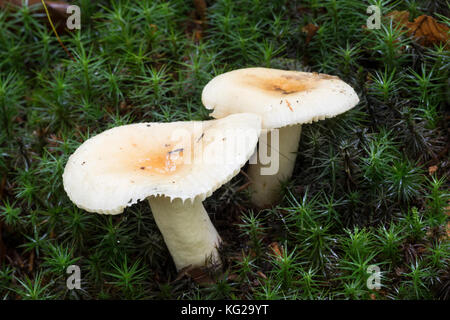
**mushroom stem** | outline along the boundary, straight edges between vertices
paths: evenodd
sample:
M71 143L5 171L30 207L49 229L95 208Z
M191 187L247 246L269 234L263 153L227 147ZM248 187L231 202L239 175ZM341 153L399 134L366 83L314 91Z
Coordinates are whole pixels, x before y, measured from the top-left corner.
M213 225L202 203L199 199L184 202L180 199L175 199L172 201L167 197L161 196L155 197L153 196L148 198L149 203L157 225L161 232L178 271L189 266L197 267L206 266L217 266L221 264L220 258L217 249L221 241L220 237Z
M279 139L278 148L271 145L271 131L267 135L267 152L270 159L274 159L274 157L278 157L279 161L279 165L278 172L268 175L262 174L262 169L271 167L271 163L265 165L261 163L259 155L256 164L250 164L247 172L251 182L252 200L253 204L259 207L264 207L272 205L280 199L281 195L281 184L290 178L293 172L299 143L301 134L301 124L283 127L279 129ZM262 141L260 136L260 149Z

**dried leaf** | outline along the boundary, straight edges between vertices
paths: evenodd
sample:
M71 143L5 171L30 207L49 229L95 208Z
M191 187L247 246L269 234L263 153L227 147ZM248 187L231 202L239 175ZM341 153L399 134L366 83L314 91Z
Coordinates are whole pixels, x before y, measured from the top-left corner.
M305 34L306 32L306 44L310 44L309 43L317 32L319 28L317 25L310 23L309 23L301 29Z
M50 12L53 19L53 13L58 16L59 16L59 18L64 20L64 26L66 21L66 20L69 15L67 13L67 9L70 5L70 4L65 2L59 1L45 1L46 5Z
M437 22L432 16L422 15L415 19L414 22L406 24L408 29L409 29L408 33L413 35L417 39L419 43L425 46L431 46L443 42L448 44L449 36L449 28L445 25Z
M67 13L67 9L71 4L64 1L45 1L48 10L52 20L54 24L60 23L60 28L59 26L58 31L63 31L66 25L66 21L69 15ZM0 0L0 8L5 8L14 9L14 7L18 7L22 6L22 0ZM42 0L30 0L27 2L28 6L35 6L39 7L39 13L45 14L42 4Z
M432 165L434 166L430 166L428 169L429 175L432 175L437 171L438 167L437 165Z
M282 248L281 250L277 242L272 242L269 246L275 254L277 256L281 259L283 255L282 252Z
M69 15L65 12L70 4L64 1L45 1L45 3L47 7L51 13L54 13L62 17L66 17ZM0 7L4 8L8 7L12 8L15 7L22 6L22 0L0 0ZM30 0L26 2L28 6L32 6L37 5L42 6L42 1L40 0Z
M399 25L406 29L408 35L412 35L421 45L427 46L431 46L442 42L448 44L449 36L449 29L446 25L439 23L432 17L427 15L423 15L416 18L413 22L409 22L409 11L399 11L395 10L387 14L387 17L391 18L395 25Z
M406 26L409 22L409 15L410 15L408 11L403 11L393 10L386 15L386 17L391 18L396 25L400 24L404 26Z

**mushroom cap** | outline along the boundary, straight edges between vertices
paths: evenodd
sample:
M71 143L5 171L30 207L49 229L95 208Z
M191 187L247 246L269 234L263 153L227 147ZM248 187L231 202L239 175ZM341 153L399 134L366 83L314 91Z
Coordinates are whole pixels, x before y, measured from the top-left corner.
M63 182L64 188L70 199L79 207L87 211L108 214L117 214L123 212L124 208L148 197L162 195L168 197L172 200L176 198L193 200L198 197L202 201L238 173L255 150L261 129L261 116L247 113L233 115L219 120L161 123L143 123L120 126L105 131L85 141L69 158L63 174Z
M218 119L234 113L249 112L261 115L262 119L262 128L267 129L280 128L286 126L307 123L336 116L354 107L360 101L353 88L335 76L323 74L263 68L244 68L225 73L215 77L204 87L202 94L202 102L207 109L213 109L211 116Z

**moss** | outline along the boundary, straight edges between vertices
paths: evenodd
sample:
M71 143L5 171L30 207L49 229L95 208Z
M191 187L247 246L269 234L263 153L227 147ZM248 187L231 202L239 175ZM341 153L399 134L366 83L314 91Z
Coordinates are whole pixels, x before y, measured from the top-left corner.
M68 57L46 24L32 8L0 12L0 232L0 297L4 299L110 299L115 298L148 299L184 298L197 299L235 298L245 299L448 299L448 232L449 170L447 89L449 55L443 45L424 47L384 19L381 29L362 29L367 19L365 2L353 0L304 1L301 6L291 1L230 0L207 1L206 21L199 22L193 4L181 0L161 1L105 1L73 1L82 7L82 30L62 32L60 37L74 58ZM221 251L224 262L224 274L211 276L216 284L204 287L188 276L178 276L147 204L139 203L117 217L91 214L74 207L62 188L62 171L69 155L87 138L108 128L134 122L201 120L210 118L200 99L203 86L216 75L235 68L260 66L320 72L338 76L355 88L361 101L356 108L338 117L305 126L293 178L284 187L284 197L278 206L260 211L251 208L244 175L239 175L208 198L205 205L225 243ZM396 10L409 10L412 18L427 13L448 26L448 20L443 16L445 1L409 2L395 4ZM65 269L71 264L80 265L82 290L67 290ZM367 289L367 267L377 265L382 273L380 290ZM313 36L302 30L309 22L318 27ZM383 15L394 9L390 1L381 2Z

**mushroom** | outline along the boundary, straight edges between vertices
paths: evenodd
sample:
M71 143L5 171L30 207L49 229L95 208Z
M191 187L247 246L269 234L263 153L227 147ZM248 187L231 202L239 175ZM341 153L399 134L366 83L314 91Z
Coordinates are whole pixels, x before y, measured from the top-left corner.
M177 270L190 266L195 267L221 265L217 249L221 240L201 202L237 174L255 150L261 128L261 120L258 115L246 113L232 115L219 120L161 123L145 123L125 125L109 129L85 141L69 158L63 174L63 186L71 201L84 210L104 214L115 214L122 213L124 209L144 199L148 200L157 225L174 260Z
M259 142L259 149L267 146L271 158L279 161L277 171L268 170L268 164L261 161L261 149L256 161L250 165L247 173L251 181L252 201L256 206L263 207L274 204L281 196L281 183L290 178L294 168L301 131L302 124L334 117L354 107L359 101L357 94L350 86L335 76L324 74L282 70L265 68L244 68L225 73L215 77L204 87L202 94L202 102L207 109L213 109L212 116L218 119L234 113L245 112L255 113L262 117L262 129L268 131L267 136L262 133Z

